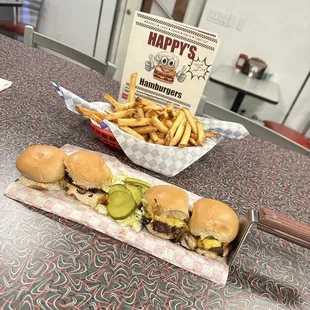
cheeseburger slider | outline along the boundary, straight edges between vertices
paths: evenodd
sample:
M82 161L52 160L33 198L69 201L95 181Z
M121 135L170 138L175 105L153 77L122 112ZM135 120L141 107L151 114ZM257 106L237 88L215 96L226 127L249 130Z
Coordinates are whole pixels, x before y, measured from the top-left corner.
M176 187L169 185L162 185L158 186L155 186L148 189L144 197L143 202L144 209L143 222L149 232L161 238L168 239L178 242L182 239L187 229L187 222L189 218L189 211L188 207L189 201L188 195L182 190Z
M66 173L65 179L66 181L67 194L73 196L81 202L94 208L99 204L105 202L108 196L107 192L108 192L112 177L110 168L106 164L104 160L100 156L88 151L78 151L67 157L65 161Z
M195 202L193 206L192 215L189 224L189 230L185 238L189 247L198 253L206 256L212 258L222 257L227 255L229 251L229 243L233 241L237 234L239 229L239 222L236 213L227 205L221 202L211 199L202 198Z
M24 150L19 156L16 161L16 167L21 174L19 178L22 184L28 187L45 190L59 190L62 188L62 184L65 173L64 160L67 156L63 151L54 146L42 145L33 145Z

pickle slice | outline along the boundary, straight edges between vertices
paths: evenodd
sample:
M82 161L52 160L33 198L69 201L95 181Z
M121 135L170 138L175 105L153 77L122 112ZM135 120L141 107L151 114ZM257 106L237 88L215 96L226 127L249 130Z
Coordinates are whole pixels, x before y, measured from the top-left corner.
M131 184L134 185L142 186L148 188L150 188L151 187L149 183L146 182L135 178L128 177L125 179L125 183Z
M140 206L142 197L141 198L141 193L138 187L130 184L127 184L125 185L127 189L131 192L132 196L137 204L139 206Z
M131 195L126 192L122 191L114 191L108 198L108 203L107 208L110 216L114 219L121 220L126 218L132 214L136 209L137 205L134 199Z
M130 190L125 187L127 186L120 184L116 184L112 186L109 191L109 195L110 195L114 192L119 191L123 191L129 194L131 194Z

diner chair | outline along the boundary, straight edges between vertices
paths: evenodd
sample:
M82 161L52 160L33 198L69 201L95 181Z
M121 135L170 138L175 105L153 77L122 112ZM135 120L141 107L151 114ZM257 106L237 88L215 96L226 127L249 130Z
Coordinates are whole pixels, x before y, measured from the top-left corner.
M305 135L282 124L277 123L272 121L264 120L264 125L268 128L286 137L291 140L296 142L296 143L301 145L308 149L310 149L310 140L306 138L306 136Z
M95 71L108 78L112 79L114 75L116 70L116 66L108 61L106 64L99 61L94 58L83 53L71 47L37 32L36 32L32 26L26 25L24 33L24 44L34 47L38 45L53 51L69 58Z
M205 96L202 96L197 110L196 115L206 117L213 117L217 119L233 122L239 123L245 126L248 131L253 135L281 146L290 149L308 156L310 156L310 150L303 146L272 130L238 114L217 105L207 101Z
M37 29L38 29L44 5L45 0L25 0L21 8L18 8L18 20L15 21L11 20L0 20L0 29L13 34L16 39L16 35L24 35L25 26L30 25Z

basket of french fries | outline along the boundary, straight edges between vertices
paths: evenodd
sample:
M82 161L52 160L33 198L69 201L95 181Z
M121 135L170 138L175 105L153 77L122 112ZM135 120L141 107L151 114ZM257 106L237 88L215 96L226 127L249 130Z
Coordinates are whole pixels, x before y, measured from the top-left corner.
M114 135L111 131L104 129L101 128L96 125L90 120L89 119L89 123L92 129L94 134L99 140L105 144L117 149L121 149L121 148L116 139Z
M138 98L133 101L123 104L118 104L109 94L105 94L104 98L114 106L114 112L109 111L105 113L101 112L97 112L79 105L75 106L76 110L80 113L90 118L98 124L102 124L103 121L109 121L118 127L123 131L145 142L169 146L186 147L203 146L206 138L218 137L217 133L205 131L201 123L197 117L193 117L191 113L186 109L174 109L174 103L169 103L166 107L162 107L147 99L142 98ZM113 145L118 142L113 139L113 135L110 131L100 128L90 121L93 130L98 139L105 143L119 148L119 145Z
M66 102L68 108L73 112L86 116L95 135L100 141L113 147L122 149L125 153L135 164L167 176L173 176L181 172L208 152L225 137L235 139L240 139L248 135L247 130L240 124L193 116L191 112L184 108L175 107L174 103L168 101L166 105L160 105L147 98L135 97L136 73L131 76L128 98L128 102L120 103L108 93L103 94L106 102L89 103L60 86L53 83L62 99Z

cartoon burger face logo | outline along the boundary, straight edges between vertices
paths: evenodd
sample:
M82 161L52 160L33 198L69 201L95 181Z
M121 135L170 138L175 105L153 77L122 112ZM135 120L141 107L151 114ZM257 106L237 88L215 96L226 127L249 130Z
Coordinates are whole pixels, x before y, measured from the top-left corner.
M160 81L168 84L172 84L176 77L179 82L184 82L187 76L184 72L186 71L186 66L183 66L182 70L178 72L176 70L179 65L179 59L173 54L169 52L161 52L156 54L153 62L153 54L149 55L149 60L145 62L145 67L146 71L150 71L154 70L153 74L153 78Z

